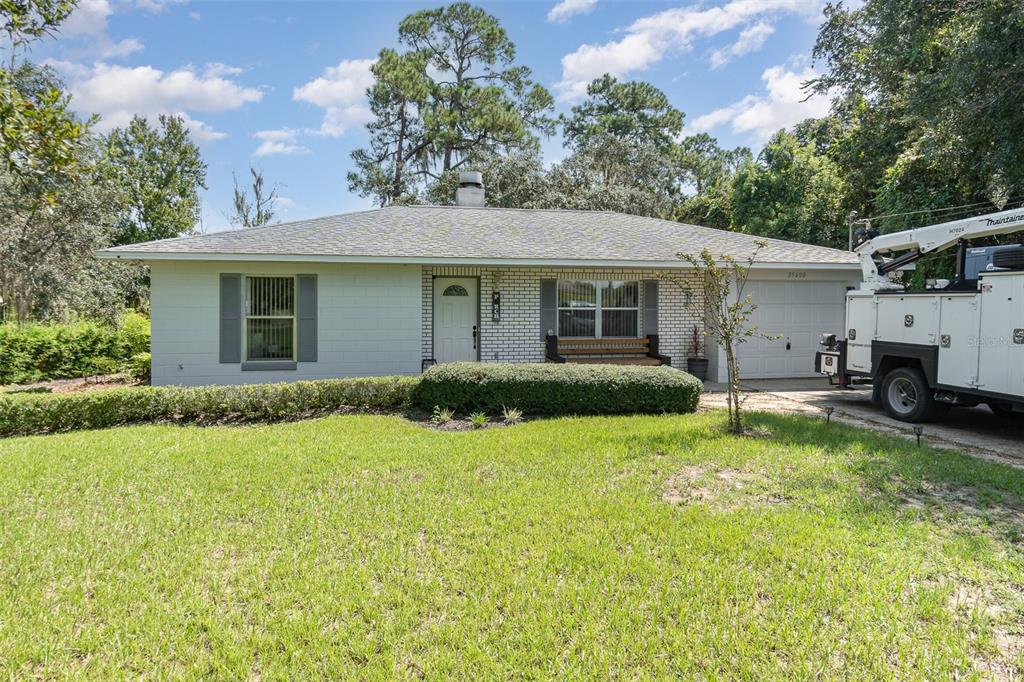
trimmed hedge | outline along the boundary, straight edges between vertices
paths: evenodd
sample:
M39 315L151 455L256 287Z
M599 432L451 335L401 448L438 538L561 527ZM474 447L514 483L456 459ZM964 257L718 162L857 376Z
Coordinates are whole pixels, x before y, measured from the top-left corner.
M542 364L514 365L455 363L432 367L419 378L402 376L305 381L291 383L197 387L139 387L64 394L0 394L0 436L29 435L155 422L201 424L283 421L317 416L350 409L401 409L414 404L430 411L435 406L497 414L505 407L514 407L532 415L661 413L695 411L702 388L701 382L689 374L669 368Z
M464 412L481 410L494 414L506 406L519 408L529 415L664 413L694 412L704 385L692 375L667 367L555 364L551 363L510 365L475 363L451 363L432 367L423 374L413 393L413 403L427 411L438 405Z
M0 324L0 384L13 384L111 373L123 370L125 362L137 354L150 352L150 324L148 318L129 309L124 315L120 325L115 327L93 322L80 322L72 324Z
M26 435L99 428L146 422L209 424L279 421L323 415L348 408L375 409L396 409L408 406L417 378L396 376L295 382L291 383L186 388L182 387L141 387L66 394L30 394L0 395L0 436Z

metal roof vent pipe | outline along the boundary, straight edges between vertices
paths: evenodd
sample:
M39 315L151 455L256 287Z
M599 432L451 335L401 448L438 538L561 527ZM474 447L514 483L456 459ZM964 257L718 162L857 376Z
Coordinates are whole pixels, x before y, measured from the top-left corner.
M482 174L479 172L459 172L459 186L456 193L456 205L464 207L483 207L485 204L485 194Z

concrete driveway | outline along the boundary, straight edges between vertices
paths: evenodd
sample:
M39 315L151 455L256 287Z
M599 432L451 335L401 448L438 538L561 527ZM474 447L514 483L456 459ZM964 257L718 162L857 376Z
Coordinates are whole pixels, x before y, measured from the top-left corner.
M871 403L871 388L843 389L829 386L826 378L790 380L763 380L744 382L748 392L746 409L788 412L824 416L826 407L834 407L832 419L914 439L913 426L890 418L881 407ZM959 450L966 453L1024 468L1024 420L1007 420L996 417L985 405L974 408L954 408L940 421L923 425L923 440L934 446ZM724 385L708 383L701 403L708 407L725 407Z

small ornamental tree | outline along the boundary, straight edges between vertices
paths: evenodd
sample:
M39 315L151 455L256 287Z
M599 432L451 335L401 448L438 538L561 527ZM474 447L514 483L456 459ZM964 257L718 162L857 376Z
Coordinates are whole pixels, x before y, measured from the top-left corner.
M737 355L738 346L753 337L762 336L757 327L749 324L749 319L757 307L746 288L750 269L754 265L760 252L768 243L758 240L751 254L742 261L728 255L715 256L706 248L697 255L681 253L677 256L688 262L702 274L695 280L675 278L662 274L663 278L670 280L685 291L684 303L692 314L705 320L705 336L714 336L725 351L728 377L727 394L729 432L738 434L743 432L741 370Z

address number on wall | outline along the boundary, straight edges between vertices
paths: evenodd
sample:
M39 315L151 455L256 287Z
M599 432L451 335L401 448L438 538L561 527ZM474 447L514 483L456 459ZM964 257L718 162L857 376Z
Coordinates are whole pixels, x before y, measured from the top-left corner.
M788 271L788 279L807 279L807 272L803 271Z

